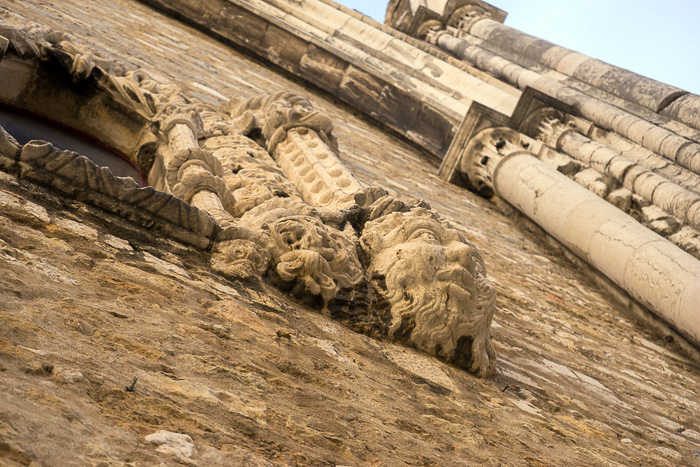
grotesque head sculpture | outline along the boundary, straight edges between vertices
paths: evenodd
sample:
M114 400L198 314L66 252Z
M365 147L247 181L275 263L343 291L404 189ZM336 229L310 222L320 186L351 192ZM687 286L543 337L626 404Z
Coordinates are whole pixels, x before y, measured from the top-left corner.
M479 375L491 375L495 367L495 354L489 336L489 328L495 309L494 291L485 276L485 265L479 253L459 232L440 222L432 211L422 208L416 208L408 212L394 212L367 223L361 239L361 246L366 257L377 304L384 303L390 307L391 322L388 327L388 337L407 343Z
M354 242L340 231L323 223L317 211L304 203L290 198L274 198L247 212L240 220L241 225L260 232L260 242L262 247L271 254L273 270L270 275L273 281L284 288L291 287L292 292L298 296L309 295L322 298L325 304L335 297L339 290L354 288L362 279L363 275Z

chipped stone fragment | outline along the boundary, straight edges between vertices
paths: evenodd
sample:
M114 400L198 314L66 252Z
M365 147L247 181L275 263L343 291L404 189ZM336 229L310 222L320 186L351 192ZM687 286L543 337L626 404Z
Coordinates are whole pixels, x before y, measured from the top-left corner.
M174 455L182 459L189 459L195 454L195 447L192 439L189 435L171 432L164 430L159 430L159 431L145 437L146 441L158 446L156 450L163 453Z

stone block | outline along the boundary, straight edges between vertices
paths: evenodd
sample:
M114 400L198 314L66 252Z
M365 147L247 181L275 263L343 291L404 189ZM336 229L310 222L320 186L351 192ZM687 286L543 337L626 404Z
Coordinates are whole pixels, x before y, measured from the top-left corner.
M324 89L330 91L334 91L339 87L348 66L347 62L336 55L329 52L317 46L312 44L307 49L305 53L301 58L299 66L300 75L311 82Z
M694 194L672 182L667 182L659 185L653 194L652 200L654 204L671 213L680 219L685 221L689 209L693 204L700 201L700 196Z
M691 143L687 139L677 135L673 134L669 134L662 140L659 149L659 153L673 161L675 161L678 153L682 148Z
M549 48L540 56L540 60L542 64L548 67L553 69L557 69L559 62L572 52L570 50L560 46L555 45Z
M590 158L590 163L591 167L597 170L602 173L608 173L608 168L614 159L620 157L618 153L608 148L603 146L599 146L592 154Z
M556 67L556 70L568 76L574 76L575 71L580 65L592 59L585 55L575 52L570 52L565 57L560 60Z
M568 179L566 179L567 183L559 183L538 196L534 200L534 208L533 212L537 219L537 223L549 232L552 232L558 238L564 239L567 218L579 205L589 199L592 194L585 189L576 185L568 183ZM567 199L565 203L561 203L563 199Z
M657 236L630 217L620 213L597 226L590 238L587 250L588 258L603 274L619 283L624 274L628 262L638 248L650 241L656 240Z
M286 30L271 24L269 24L265 32L261 45L266 52L268 59L288 70L297 73L299 69L300 62L309 47L309 43Z
M614 67L598 60L590 58L582 62L577 66L571 76L577 79L593 86L597 86L598 83L603 75L613 69Z
M245 9L230 2L226 1L219 15L211 20L211 29L224 37L246 45L259 51L269 23L261 17L252 13Z
M680 329L680 324L678 320L678 312L683 304L686 288L690 286L689 296L693 296L693 282L697 282L700 277L700 262L671 243L658 236L658 239L639 246L627 262L624 275L624 286L633 296L652 309L656 310L662 317ZM696 334L700 320L692 324ZM690 329L685 329L684 334L693 334ZM698 311L696 302L695 311L696 315Z
M687 212L686 217L689 223L693 225L700 225L700 203L695 203L689 207Z
M668 102L679 94L686 92L674 87L649 79L626 70L614 67L600 78L597 87L616 96L656 112Z
M626 133L626 136L633 141L642 144L643 139L646 134L656 128L654 125L644 120L638 118L635 122L632 123Z
M684 146L677 152L676 162L682 166L696 173L700 173L700 168L697 170L693 169L693 161L697 160L700 155L700 144L692 142Z
M557 184L558 180L551 170L544 170L539 164L547 168L545 164L529 155L517 155L505 159L496 169L493 176L494 187L499 196L511 203L529 217L533 218L537 212L536 203L540 195Z
M631 191L635 192L635 183L638 177L643 174L649 172L648 170L635 164L634 166L628 169L625 173L623 181L623 186Z
M681 96L664 108L660 113L673 119L679 121L696 129L700 129L700 96L693 94L686 94Z
M663 143L666 138L676 136L667 130L667 129L656 126L651 127L643 133L641 144L645 147L657 153L661 153L661 148Z
M581 193L574 209L570 209L566 218L563 231L561 235L565 244L576 254L585 259L590 259L589 255L591 241L594 235L601 226L613 219L626 216L624 213L604 200L585 190L585 194Z
M695 279L686 286L686 287L674 313L676 326L698 346L700 343L700 305L700 276Z
M639 175L634 182L633 191L648 200L652 200L654 192L659 186L665 183L670 183L663 177L648 170L647 170Z
M630 168L635 166L636 164L625 157L618 155L617 154L610 162L608 166L608 171L615 179L619 181L623 181L627 172Z
M543 62L542 58L545 53L551 49L556 46L550 42L542 39L539 39L528 44L528 45L522 52L523 57L530 59L534 61L543 65L548 66L547 64Z

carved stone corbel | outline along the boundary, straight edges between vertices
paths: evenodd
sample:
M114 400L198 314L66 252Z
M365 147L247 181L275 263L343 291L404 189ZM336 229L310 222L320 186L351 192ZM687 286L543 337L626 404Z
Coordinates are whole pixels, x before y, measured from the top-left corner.
M0 132L0 163L14 165L21 176L52 185L68 193L81 193L83 183L98 206L111 206L103 200L102 191L124 194L117 202L155 211L153 217L174 232L174 237L211 251L211 268L231 279L264 278L278 288L367 334L403 342L480 375L493 374L495 358L487 330L494 312L494 292L485 277L485 267L477 251L422 201L401 202L379 187L362 188L340 161L331 119L314 109L306 99L284 92L229 104L234 108L230 115L191 101L174 85L157 81L142 70L129 70L86 49L71 45L64 35L39 28L26 30L24 35L6 39L6 47L41 59L56 57L76 83L92 79L143 125L133 136L144 166L151 157L157 159L152 175L163 191L139 187L131 180L118 178L77 154L54 150L49 143L28 145L20 151L9 135ZM122 205L109 208L121 213Z
M210 262L213 269L231 279L260 279L266 272L271 259L271 253L265 248L260 234L250 228L234 225L223 230L218 235L212 251Z
M320 297L323 301L324 309L328 310L328 303L340 294L347 294L352 292L365 277L356 251L355 242L340 230L324 224L317 210L303 202L287 198L273 198L247 212L240 220L239 225L259 233L258 244L270 253L271 261L270 279L273 283L284 290L290 290L296 297Z
M459 232L452 228L424 203L407 204L388 196L377 200L368 210L371 214L361 236L360 245L373 293L373 316L382 317L385 324L384 332L389 339L405 343L481 376L492 375L495 370L495 353L489 337L489 329L495 310L495 294L486 277L485 265L479 253Z

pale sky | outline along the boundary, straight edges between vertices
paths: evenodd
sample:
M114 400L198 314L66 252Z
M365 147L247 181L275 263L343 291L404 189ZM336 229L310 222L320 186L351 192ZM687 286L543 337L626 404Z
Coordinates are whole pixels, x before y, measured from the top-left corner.
M487 2L509 13L504 24L559 45L694 93L700 94L700 7L700 0L495 0ZM336 0L383 23L388 0Z

